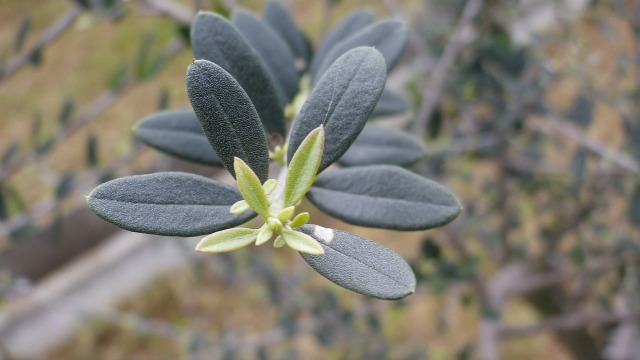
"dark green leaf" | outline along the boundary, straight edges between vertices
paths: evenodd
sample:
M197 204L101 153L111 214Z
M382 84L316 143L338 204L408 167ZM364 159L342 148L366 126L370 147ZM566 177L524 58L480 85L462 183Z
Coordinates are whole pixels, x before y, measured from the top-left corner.
M43 46L37 46L37 47L33 49L29 55L29 61L35 66L37 66L41 64L43 56Z
M88 166L95 167L99 164L99 155L98 140L96 136L92 134L90 134L87 139L86 152L86 157Z
M9 215L8 210L7 200L3 190L3 186L0 186L0 220L4 220L8 219Z
M197 15L191 30L191 41L195 58L209 60L219 65L233 76L246 92L253 103L266 129L269 134L278 134L284 138L286 134L283 109L278 99L277 90L273 80L257 54L247 42L239 31L230 22L219 15L206 12L202 12Z
M636 227L640 227L640 183L635 188L633 193L630 198L629 202L628 219L631 224Z
M186 173L169 172L153 174L123 177L98 186L87 198L88 205L100 217L120 227L131 231L171 236L194 236L208 234L240 225L256 215L252 212L246 212L241 215L234 215L229 212L231 205L242 199L238 190L226 184L200 176Z
M143 79L147 78L149 64L149 60L151 48L155 40L154 34L147 33L143 38L139 46L136 61L135 63L136 75L138 79Z
M577 123L582 126L588 126L592 121L593 114L594 108L594 101L591 99L581 94L576 97L573 107L565 114L565 117L576 122Z
M372 166L349 168L320 176L314 184L307 196L312 203L322 210L343 221L360 226L401 230L422 230L441 226L455 219L461 211L461 207L457 199L445 187L402 168L394 166L379 165Z
M389 89L385 89L382 94L372 114L373 117L380 117L394 115L407 111L409 107L407 100L401 95Z
M275 81L276 86L283 104L288 104L295 96L298 92L299 77L295 65L294 55L285 42L270 26L259 19L251 13L242 9L238 9L233 12L232 20L233 24L237 27L244 36L248 42L258 54L266 66Z
M65 197L70 194L73 189L75 181L75 177L73 173L66 173L58 183L55 190L55 195L56 199L61 199Z
M20 141L16 140L15 140L5 149L1 157L0 158L0 165L3 166L7 165L14 157L19 151L20 149Z
M351 49L362 46L369 46L374 47L381 52L384 57L386 63L387 71L390 71L394 66L405 48L407 41L407 29L405 24L396 20L385 20L374 23L352 35L333 46L331 50L323 61L314 77L314 83L327 71L336 60Z
M381 54L373 48L361 47L349 51L339 59L335 63L322 77L305 102L292 128L288 152L289 162L303 139L312 131L324 123L325 137L325 145L322 162L319 168L319 172L325 169L343 155L361 132L383 89L386 79L386 70L384 60Z
M73 114L75 105L74 104L73 100L71 98L67 98L64 103L60 111L58 118L59 124L63 125L67 124L71 118Z
M22 22L19 28L15 38L14 45L14 49L16 52L21 50L23 47L27 36L31 28L32 20L31 22L31 17L26 17Z
M265 5L264 12L264 16L266 21L285 41L294 54L296 58L302 59L306 61L310 58L309 48L305 42L306 41L287 10L284 6L274 1L270 1Z
M251 167L262 183L268 179L269 163L268 147L265 133L255 109L246 93L229 73L219 66L207 60L197 60L188 67L186 83L188 94L192 105L204 132L221 161L230 172L234 175L234 157L240 158Z
M222 163L209 143L195 114L192 110L171 109L154 113L144 118L138 123L134 129L137 138L146 144L160 151L174 156L206 165L221 166Z
M312 61L310 69L310 73L314 75L333 46L369 25L373 20L373 15L370 10L360 9L356 9L347 15L335 26L326 34Z
M158 104L158 110L164 110L168 108L169 104L170 97L170 93L168 89L167 88L163 88L160 93Z
M422 143L417 139L401 131L372 125L367 125L363 130L355 141L347 151L338 161L341 165L348 166L358 166L382 164L404 166L412 164L424 156L425 152Z
M381 245L353 234L337 230L324 228L314 225L306 225L297 229L318 240L324 250L324 254L316 256L300 253L307 263L319 273L333 282L348 289L365 295L388 300L401 299L415 292L416 279L409 265L397 254Z
M129 66L123 63L114 71L109 80L108 87L113 92L117 92L122 89L125 83L126 78L129 71Z

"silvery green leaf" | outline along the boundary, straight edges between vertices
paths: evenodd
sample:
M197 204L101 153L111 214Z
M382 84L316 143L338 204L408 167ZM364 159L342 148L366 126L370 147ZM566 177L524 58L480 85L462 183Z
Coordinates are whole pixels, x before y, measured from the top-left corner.
M248 11L242 9L238 9L233 12L232 20L233 24L237 27L244 36L248 42L258 54L272 76L278 89L283 104L287 104L295 97L298 92L299 75L295 67L295 62L293 54L288 46L278 33L277 33L267 24Z
M383 57L376 49L368 47L359 47L346 53L333 64L322 77L303 105L291 131L288 153L289 162L305 137L320 125L324 125L325 139L325 146L319 172L326 168L342 156L357 137L362 130L382 91L386 80L386 69Z
M314 75L333 46L369 25L373 20L373 15L371 11L364 9L356 9L348 14L336 25L327 33L313 58L310 68L310 73Z
M229 212L231 205L242 199L240 193L234 188L226 184L197 175L175 172L160 173L125 177L110 181L99 186L87 197L88 206L102 218L120 227L131 231L170 236L193 236L207 234L239 225L254 217L256 213L248 212L241 215L234 215Z
M285 41L296 57L301 59L308 60L310 57L309 49L305 43L305 39L296 25L286 8L274 1L270 1L265 5L264 12L264 16L266 21Z
M209 142L226 168L235 176L233 158L237 157L246 162L257 175L261 182L267 181L269 166L269 158L267 140L258 115L246 93L229 73L219 66L207 60L197 60L188 67L186 81L188 95L196 115Z
M261 182L248 165L238 158L234 158L234 168L236 175L237 185L243 197L250 207L266 220L270 217L269 206L270 205Z
M367 125L363 130L355 141L347 151L338 161L342 166L350 166L381 165L385 164L390 165L406 166L414 163L425 155L425 151L421 141L413 137L402 131L373 125Z
M284 191L284 207L295 206L308 191L315 179L323 156L323 150L325 142L324 129L320 126L307 135L298 148L290 162L287 173Z
M325 212L345 222L361 226L399 230L423 230L444 225L457 217L462 209L455 196L443 186L400 167L384 165L349 168L319 176L307 196L312 203Z
M298 230L316 239L324 249L324 255L314 256L301 253L305 261L320 274L338 285L361 294L377 298L389 300L401 299L415 292L416 280L410 267L398 254L379 244L356 235L337 230L325 228L315 225L306 225L298 228Z
M193 110L173 109L160 111L147 116L137 123L134 129L137 138L146 144L162 152L188 160L203 164L217 166L221 166L222 163L209 143Z
M258 236L260 229L236 228L232 228L213 233L203 238L197 245L195 250L199 252L210 253L218 253L236 250L246 246L254 242Z
M380 117L394 115L407 111L409 107L407 100L401 95L389 89L385 89L382 94L372 114L373 117Z
M265 223L259 230L259 232L256 241L256 245L260 245L270 240L273 235L273 232L271 228Z
M384 57L388 72L393 68L403 51L407 42L407 30L406 26L403 22L395 20L383 20L370 25L336 44L330 51L323 60L317 71L314 75L314 84L324 73L338 58L350 50L357 47L364 46L368 46L376 48Z
M288 246L301 253L312 255L320 255L324 253L324 249L316 239L304 233L294 230L283 229L281 235L284 240Z
M195 58L209 60L219 65L233 76L246 92L254 105L266 130L270 134L277 133L284 138L286 132L283 108L278 98L276 87L273 80L259 57L235 26L221 16L210 12L200 12L196 17L191 30L191 41Z

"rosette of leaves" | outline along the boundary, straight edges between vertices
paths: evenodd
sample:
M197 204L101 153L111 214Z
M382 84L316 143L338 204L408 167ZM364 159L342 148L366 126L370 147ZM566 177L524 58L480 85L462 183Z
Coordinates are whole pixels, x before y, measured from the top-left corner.
M254 15L240 12L234 15L234 24L214 13L200 13L194 23L191 36L196 59L187 69L186 86L193 110L172 110L154 114L141 121L136 129L137 136L152 146L168 153L201 163L225 167L236 178L237 188L202 176L174 172L125 177L100 185L87 198L89 207L99 216L127 230L169 236L204 236L195 250L211 253L230 251L253 244L259 245L272 241L275 247L287 246L297 251L318 272L338 285L363 294L383 299L399 299L413 293L416 281L409 265L398 255L381 245L353 234L309 223L309 214L295 211L304 196L322 210L343 221L362 226L402 230L423 230L443 225L455 218L461 210L458 200L444 187L398 166L369 161L367 165L332 171L327 169L335 162L348 164L359 157L368 143L375 142L376 134L389 133L394 135L380 147L395 150L386 152L385 157L411 162L422 148L405 135L373 128L358 151L358 139L383 93L389 64L384 47L358 46L345 50L330 50L326 56L336 57L321 73L306 96L294 96L295 118L290 133L286 129L283 103L291 100L292 87L278 85L278 78L238 28L256 28L271 36L278 35L280 30L265 31L266 24L256 25ZM281 165L278 179L269 178L271 162ZM237 227L257 216L262 220L255 228ZM293 49L289 41L281 37L284 47ZM293 52L292 59L309 54Z

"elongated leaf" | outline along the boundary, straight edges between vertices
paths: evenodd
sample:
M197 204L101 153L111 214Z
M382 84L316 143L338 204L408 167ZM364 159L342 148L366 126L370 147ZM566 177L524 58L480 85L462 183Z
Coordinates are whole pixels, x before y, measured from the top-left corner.
M458 201L445 187L402 168L388 165L378 165L345 169L320 176L308 193L309 200L320 209L343 221L361 226L401 230L422 230L441 226L455 219L462 209Z
M67 98L64 103L60 111L58 118L59 124L63 125L67 124L71 118L73 114L75 106L73 99L69 98Z
M219 15L207 12L202 12L197 15L191 30L191 41L195 58L209 60L219 65L234 77L246 92L253 103L267 132L271 134L276 133L284 138L286 132L285 127L283 108L279 100L274 82L258 55L251 47L239 31L230 22Z
M324 128L321 126L308 135L298 148L291 161L287 171L284 193L284 207L295 206L308 191L315 179L322 157L324 145Z
M384 57L388 72L393 68L403 51L407 42L407 31L405 23L395 20L385 20L374 23L343 40L334 46L322 62L314 76L314 83L319 79L326 70L341 56L350 50L357 47L364 46L369 46L374 47L381 52Z
M26 17L22 22L16 35L14 43L14 49L16 52L22 50L23 47L27 36L31 28L32 22L31 17Z
M98 166L100 160L99 157L99 153L98 138L94 134L90 134L87 139L86 146L86 161L88 166L93 167Z
M318 241L311 236L304 233L292 230L283 229L281 235L284 239L287 245L295 250L305 254L314 255L320 255L324 253L323 248Z
M0 156L0 165L4 166L8 164L20 150L20 141L16 140L15 140L9 144L3 151L2 156Z
M627 215L628 220L632 225L636 227L640 227L640 183L635 188L633 193L630 198L629 203L629 207Z
M320 243L324 250L324 254L319 256L301 254L305 261L320 274L338 285L361 294L387 300L401 299L415 292L416 280L410 267L398 254L383 246L367 239L342 231L324 228L316 225L306 225L298 229L302 232L313 237Z
M156 112L147 116L137 123L134 129L135 136L146 144L162 152L187 160L207 165L217 166L221 166L222 163L213 149L203 131L201 125L196 116L193 110L181 109L173 109Z
M389 89L385 89L382 94L372 114L373 117L380 117L394 115L407 111L409 107L407 100L401 95Z
M234 165L238 187L243 197L252 209L265 219L268 219L270 215L269 210L269 203L264 190L260 181L248 165L238 158L235 158Z
M339 59L335 63L326 73L313 90L304 104L292 129L288 152L288 158L290 162L303 140L311 131L324 124L325 142L323 157L319 170L322 171L342 156L357 137L362 130L382 91L386 80L386 70L383 57L377 50L367 47L361 47L349 51Z
M347 15L326 34L312 61L310 68L310 72L314 77L318 70L318 69L327 55L331 50L333 46L369 25L373 20L373 15L371 11L364 9L356 9Z
M310 56L309 49L305 43L305 40L299 29L290 15L286 8L277 2L271 1L265 5L264 12L264 16L267 23L284 39L296 58L303 59L308 62Z
M235 176L233 161L234 157L238 157L247 163L257 175L261 182L265 182L268 176L269 161L267 141L257 113L246 93L234 79L231 75L219 66L207 60L196 60L188 69L186 78L187 90L193 108L205 134L216 153L227 169Z
M131 231L172 236L192 236L208 234L242 224L255 216L254 212L246 212L241 215L234 215L229 212L230 206L242 199L240 193L234 188L226 184L200 176L186 173L168 172L154 174L123 177L98 186L87 198L88 205L100 217L120 227Z
M232 22L237 27L248 42L258 54L275 81L276 86L283 104L288 104L295 96L298 92L299 75L295 67L294 55L286 43L277 32L276 32L267 24L248 11L242 9L238 9L233 12Z
M348 166L383 165L383 164L392 165L405 166L414 163L425 155L425 151L421 142L417 139L403 132L398 130L371 125L367 125L349 149L338 161L342 166Z
M197 245L195 250L200 252L209 253L218 253L236 250L246 246L254 242L258 235L260 229L236 228L232 228L216 232L203 238Z

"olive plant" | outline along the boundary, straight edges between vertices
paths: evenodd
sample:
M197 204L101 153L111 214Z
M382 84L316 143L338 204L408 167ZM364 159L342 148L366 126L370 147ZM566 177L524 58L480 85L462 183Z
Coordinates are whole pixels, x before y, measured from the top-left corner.
M400 230L424 230L443 225L454 219L462 209L458 201L445 187L401 167L419 160L424 153L421 143L400 131L365 125L370 117L404 111L407 103L396 94L384 89L387 73L397 61L406 43L406 27L401 22L390 20L375 22L366 10L356 10L331 31L314 56L309 42L281 5L270 3L265 10L266 22L246 10L236 10L230 21L217 14L206 12L198 13L191 30L191 42L196 60L187 68L186 87L193 110L167 110L148 116L137 125L135 132L142 141L159 150L192 161L226 168L236 180L237 188L215 180L193 174L169 172L120 178L100 185L87 198L89 207L101 217L127 230L169 236L205 236L196 247L197 251L211 253L230 251L253 244L260 245L273 240L273 247L287 246L297 251L312 268L339 286L380 299L400 299L410 294L415 290L416 279L409 265L397 254L381 245L353 234L309 223L309 214L295 209L304 197L320 209L343 221L360 226ZM257 228L237 227L257 216L263 221ZM288 132L288 120L293 121Z

